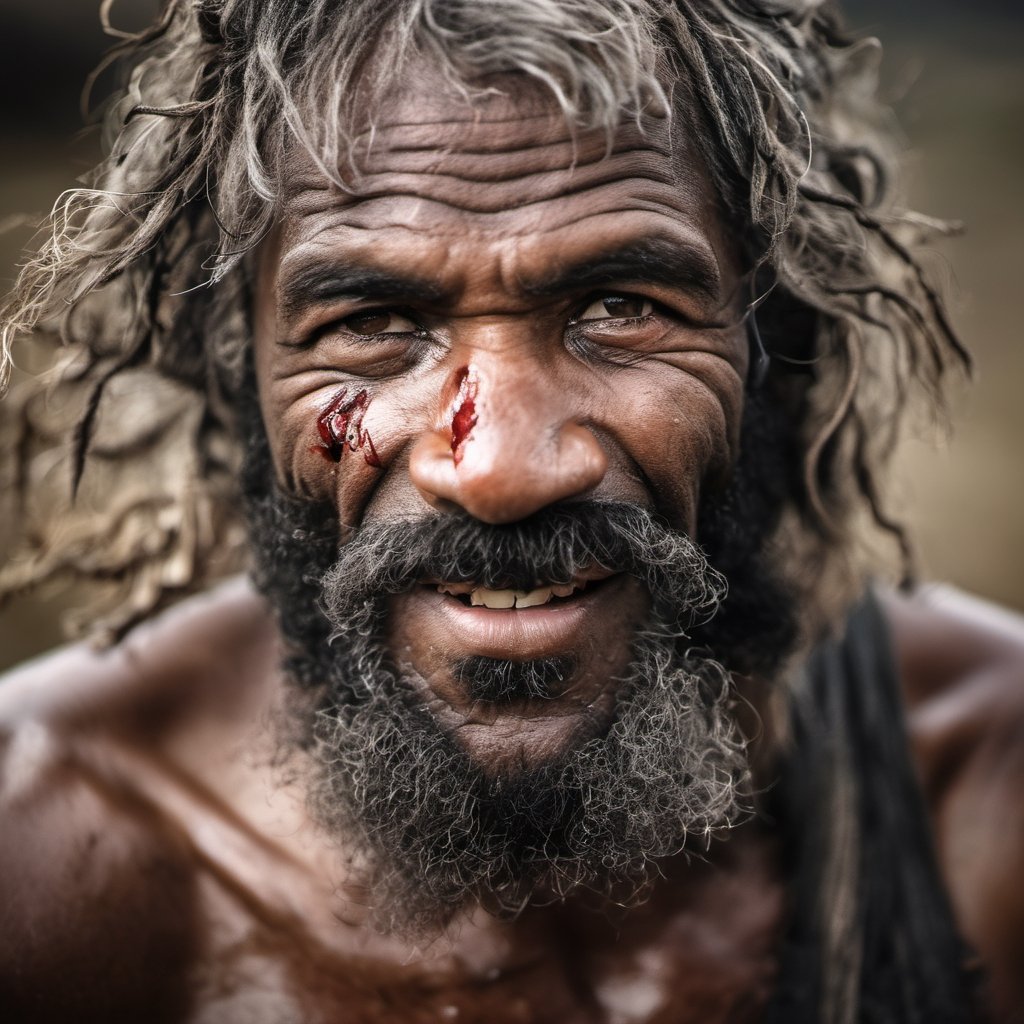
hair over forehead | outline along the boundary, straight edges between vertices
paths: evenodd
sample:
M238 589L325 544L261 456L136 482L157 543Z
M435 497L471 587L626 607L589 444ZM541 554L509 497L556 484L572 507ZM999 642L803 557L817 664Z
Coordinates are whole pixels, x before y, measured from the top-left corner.
M339 166L367 130L383 91L416 85L409 69L425 63L471 102L495 87L495 76L517 76L549 94L573 126L613 132L624 117L671 114L681 95L729 223L743 232L756 277L761 332L775 357L767 388L785 417L795 470L778 497L809 559L820 563L849 549L849 523L864 504L883 527L891 525L880 503L878 472L915 386L934 399L946 368L964 356L910 247L933 223L890 206L893 161L886 113L874 100L878 45L852 42L828 0L290 0L166 0L154 25L117 43L110 58L122 68L123 87L106 109L104 159L84 186L61 196L1 313L0 379L6 379L18 339L61 338L69 347L52 385L79 397L67 474L105 492L104 514L68 513L67 498L47 497L55 473L35 457L57 439L37 387L3 404L15 476L11 490L34 518L27 558L0 580L0 593L60 575L112 578L115 622L128 622L180 588L197 586L243 559L244 544L233 513L238 450L231 429L232 394L240 385L249 342L250 252L274 223L286 153L298 142L344 188ZM118 395L139 390L110 384L126 374L158 378L163 407L189 410L163 426L160 460L147 447L155 434L115 412ZM76 548L66 545L69 521L77 522ZM99 573L94 551L112 551Z
M429 109L432 97L414 77L416 67L427 69L448 88L471 104L502 88L496 80L516 77L550 95L572 127L603 129L611 136L624 116L639 116L644 110L664 114L669 110L664 81L669 70L656 32L657 14L648 3L625 0L596 4L583 0L496 0L484 3L392 0L389 4L354 3L339 15L334 5L318 4L324 24L313 29L325 33L297 63L268 46L269 79L280 81L280 100L291 134L318 158L325 175L338 181L339 156L352 148L356 131L371 138L383 95L409 89ZM271 38L280 38L276 25L266 26Z
M31 273L24 282L36 303L9 306L4 351L18 330L32 328L58 292L73 300L118 275L152 247L167 244L169 229L207 204L218 230L197 266L192 286L222 277L264 232L274 211L284 153L296 139L305 144L328 176L338 179L339 156L351 146L354 126L372 129L375 100L400 84L414 59L425 60L468 99L488 89L488 75L524 75L549 91L572 124L614 131L623 116L670 109L666 93L684 75L709 125L708 144L721 187L737 178L751 185L747 219L775 238L790 219L795 199L792 181L807 168L811 127L804 109L826 95L831 107L840 102L841 50L828 45L838 26L831 5L806 0L755 2L740 7L722 0L345 0L167 0L155 25L115 46L108 60L122 62L126 86L108 110L105 123L109 157L94 173L91 187L62 195L39 259L57 276L46 282ZM82 254L75 243L86 238L109 243Z

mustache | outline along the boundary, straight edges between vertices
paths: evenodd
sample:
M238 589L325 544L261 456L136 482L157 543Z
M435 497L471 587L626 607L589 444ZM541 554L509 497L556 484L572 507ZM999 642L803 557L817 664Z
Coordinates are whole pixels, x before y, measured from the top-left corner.
M414 519L364 524L340 550L337 560L321 579L321 609L337 629L382 596L402 593L426 582L471 583L491 589L528 590L543 584L569 584L579 573L596 568L635 576L648 588L654 609L668 612L673 620L687 619L689 623L707 621L725 596L726 583L691 537L673 529L646 508L630 503L588 500L551 506L524 520L506 524L487 524L461 512Z

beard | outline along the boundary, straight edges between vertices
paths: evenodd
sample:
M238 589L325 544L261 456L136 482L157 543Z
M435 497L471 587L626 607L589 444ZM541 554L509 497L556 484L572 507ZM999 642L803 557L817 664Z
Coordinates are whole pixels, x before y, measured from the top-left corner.
M298 686L315 696L313 711L305 711L299 741L313 754L314 777L307 781L311 812L325 830L338 841L369 888L371 920L380 929L418 937L434 933L462 909L479 904L498 916L516 913L527 905L591 892L626 903L642 895L664 858L695 851L746 814L749 774L743 740L736 725L730 674L706 647L727 591L722 577L695 542L638 505L590 501L564 504L517 523L493 527L457 513L403 522L365 524L339 547L337 514L331 506L290 499L273 486L265 443L248 458L246 479L256 582L277 610L286 646L286 671ZM629 667L613 684L617 700L608 716L586 715L564 751L542 762L493 773L469 756L429 710L385 644L389 598L431 579L472 582L493 589L531 589L537 582L568 583L578 571L595 565L640 579L650 598L650 612L634 639ZM478 700L498 704L557 696L575 669L570 657L526 661L477 658L452 666ZM768 663L780 657L793 632L780 588L749 558L745 571L760 574L760 601L779 608L753 620L773 624L772 642L751 643L748 663ZM758 603L748 592L740 606L746 611ZM725 635L737 633L726 615Z

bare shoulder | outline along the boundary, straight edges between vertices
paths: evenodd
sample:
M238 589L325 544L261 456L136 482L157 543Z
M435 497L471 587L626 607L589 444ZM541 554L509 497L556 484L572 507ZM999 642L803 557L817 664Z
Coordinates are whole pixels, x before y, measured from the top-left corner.
M1024 617L948 587L927 587L908 597L890 595L885 601L905 691L912 747L935 824L939 855L963 929L990 970L998 1020L1016 1019L1024 1010L1024 983L1019 968L1024 956Z
M1020 730L1024 723L1024 616L949 587L928 586L908 596L889 593L883 599L890 624L916 752L926 785L938 791L955 776L958 759L970 758L984 748L1003 739L1020 741Z
M188 837L155 796L159 784L143 784L146 778L159 780L161 757L175 735L227 714L246 675L259 671L273 634L257 597L237 583L181 605L136 631L119 646L102 652L77 644L28 664L0 680L0 1018L8 1021L87 1019L126 1020L180 1019L185 991L184 975L195 955L196 877Z
M41 723L71 734L96 730L108 733L147 727L162 731L173 729L180 720L232 698L235 689L249 685L253 673L265 673L267 663L275 657L275 635L266 606L247 581L238 577L202 595L186 600L131 632L119 645L98 650L84 643L70 645L18 667L0 679L0 729L9 732L26 723Z

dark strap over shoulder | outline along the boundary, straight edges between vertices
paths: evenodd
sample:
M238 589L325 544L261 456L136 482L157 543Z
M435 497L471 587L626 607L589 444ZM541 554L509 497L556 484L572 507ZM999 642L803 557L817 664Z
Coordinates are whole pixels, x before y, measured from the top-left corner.
M959 936L937 864L927 812L911 763L900 690L886 619L871 593L851 613L844 636L821 645L811 656L794 702L794 743L770 807L785 837L791 915L776 995L764 1019L771 1024L960 1024L977 1019L972 1012L974 980L965 967L967 951Z

